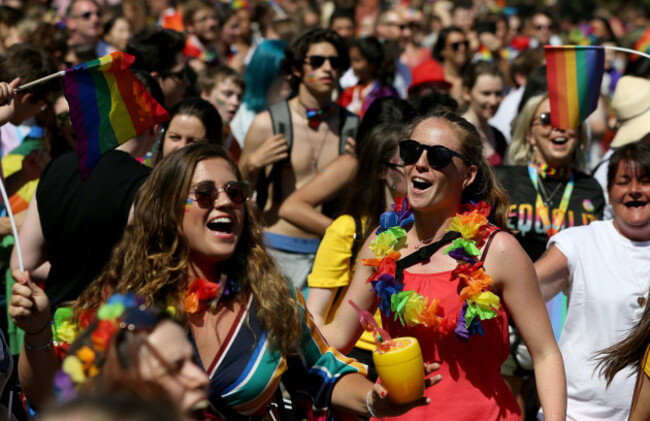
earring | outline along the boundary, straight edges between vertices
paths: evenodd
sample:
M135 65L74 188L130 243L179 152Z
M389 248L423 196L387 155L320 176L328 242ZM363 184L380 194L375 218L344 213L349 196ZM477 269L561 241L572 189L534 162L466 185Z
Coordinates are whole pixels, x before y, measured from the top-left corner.
M390 187L390 189L394 191L394 189L395 191L397 187L397 183L395 181Z

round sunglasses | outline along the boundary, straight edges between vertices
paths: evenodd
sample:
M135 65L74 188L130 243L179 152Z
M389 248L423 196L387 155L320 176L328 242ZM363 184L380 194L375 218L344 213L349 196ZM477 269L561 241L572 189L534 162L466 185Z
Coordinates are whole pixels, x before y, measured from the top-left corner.
M416 163L422 155L423 151L427 150L427 160L429 165L435 169L441 169L446 167L451 161L454 156L458 157L470 165L474 163L462 155L444 146L440 145L431 146L422 144L414 140L404 140L399 143L399 151L400 157L406 165L410 165Z
M200 208L207 209L213 207L221 191L225 192L228 197L234 204L239 205L243 204L250 198L250 185L244 181L231 181L221 187L217 187L211 182L206 182L198 184L190 193L194 195L194 198L188 198L187 201L195 201Z
M540 119L539 120L539 125L546 128L551 126L551 114L549 113L541 113L537 118L536 116L534 120ZM537 123L533 123L534 126Z

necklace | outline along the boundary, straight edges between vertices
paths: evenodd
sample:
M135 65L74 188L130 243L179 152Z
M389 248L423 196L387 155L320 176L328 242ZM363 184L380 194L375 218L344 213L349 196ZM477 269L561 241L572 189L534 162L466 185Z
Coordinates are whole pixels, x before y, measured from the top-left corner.
M537 167L532 161L528 166L529 177L537 194L536 203L536 213L542 221L545 227L549 238L560 230L563 224L575 183L573 171L569 169L568 174L568 182L564 190L559 207L554 217L551 221L551 212L548 206L542 198L541 187L541 182Z
M546 207L551 209L554 205L554 203L553 199L560 188L563 184L562 182L558 183L556 187L553 190L550 195L548 195L542 181L542 179L539 179L538 182L539 188L542 195L542 198Z
M418 243L415 247L416 250L420 248L422 245L427 244L433 240L435 238L433 237L423 240L420 240L419 245Z
M388 317L393 313L395 320L399 320L402 325L411 327L422 325L444 334L454 329L458 340L466 341L475 334L484 334L481 322L496 317L500 306L500 299L488 289L494 280L484 272L482 261L477 261L480 255L479 249L492 232L497 229L489 223L487 219L491 209L490 205L482 201L477 204L463 204L458 214L452 218L443 239L402 258L398 250L404 246L407 233L403 227L414 220L407 199L398 198L392 209L381 215L377 238L369 246L376 258L361 260L364 265L378 268L367 280L378 297L380 310ZM401 270L429 257L420 255L425 250L430 251L429 258L440 246L452 240L454 241L443 251L459 263L452 273L452 280L466 285L458 294L463 305L456 321L453 321L454 315L446 314L438 299L429 299L412 290L403 291L404 285L401 281Z
M320 141L315 148L314 146L307 125L308 126L318 131L319 129L320 122L329 119L336 107L335 103L326 106L327 112L318 114L318 117L309 117L313 110L309 109L298 100L298 104L306 111L302 113L298 110L299 115L300 114L306 115L307 124L304 128L305 138L306 138L310 148L312 160L312 165L314 172L318 173L322 172L318 165L320 157L325 145L328 133L328 129L326 128Z

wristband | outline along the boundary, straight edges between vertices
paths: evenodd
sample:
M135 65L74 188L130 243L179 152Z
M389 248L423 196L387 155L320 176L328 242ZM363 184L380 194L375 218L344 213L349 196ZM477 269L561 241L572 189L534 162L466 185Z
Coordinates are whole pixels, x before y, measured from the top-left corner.
M39 351L49 349L53 348L52 347L52 338L50 338L46 344L41 346L32 346L27 343L28 342L23 340L25 349L29 351Z
M366 397L366 408L371 417L376 418L380 418L374 412L371 407L370 400L371 395L373 392L372 388L368 393Z

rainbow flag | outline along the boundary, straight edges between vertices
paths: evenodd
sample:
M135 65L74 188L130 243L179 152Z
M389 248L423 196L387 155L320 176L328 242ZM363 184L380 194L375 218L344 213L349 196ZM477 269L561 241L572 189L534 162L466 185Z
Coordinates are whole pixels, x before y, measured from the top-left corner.
M604 49L600 46L545 46L545 51L547 67L547 78L551 112L551 119L553 126L562 129L577 128L597 107L604 70Z
M639 38L634 44L633 49L644 53L650 53L650 28L648 28ZM639 57L638 55L632 54L629 58L630 61L636 61Z
M63 78L66 98L69 104L71 121L78 137L78 149L80 172L83 179L87 179L102 154L145 131L154 125L169 120L169 116L165 109L152 98L142 85L128 69L135 60L133 56L120 52L116 52L101 58L78 65L65 71Z

